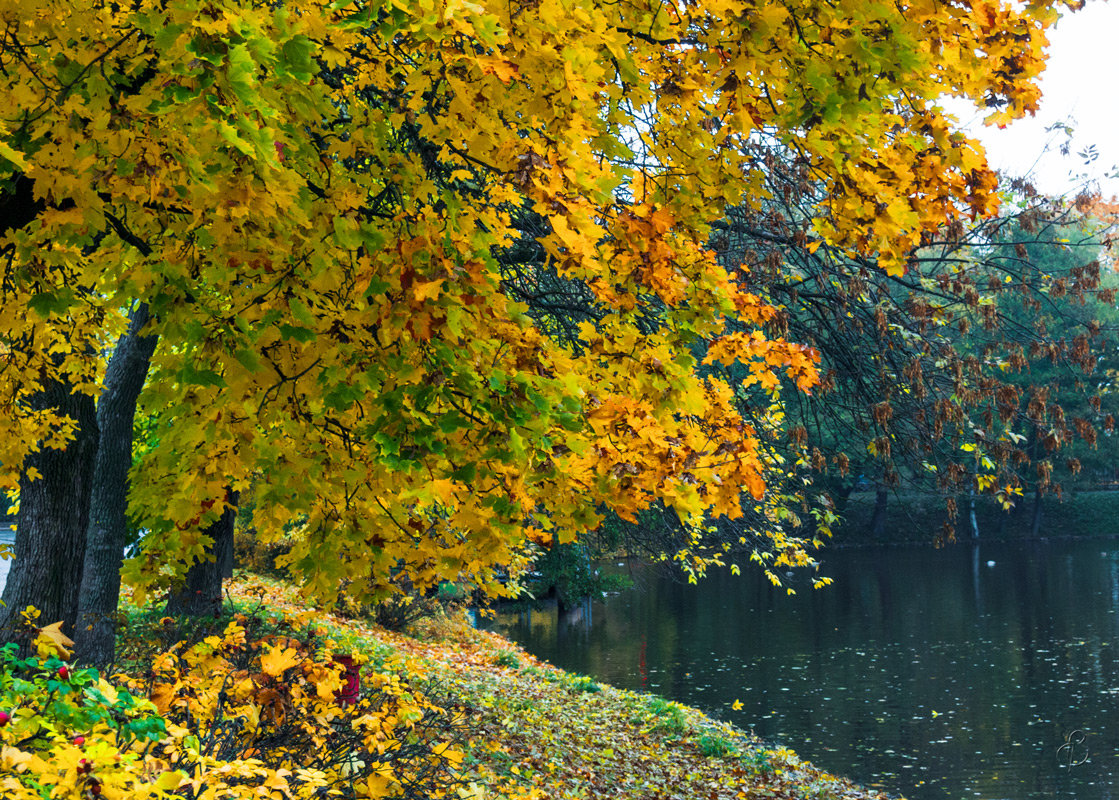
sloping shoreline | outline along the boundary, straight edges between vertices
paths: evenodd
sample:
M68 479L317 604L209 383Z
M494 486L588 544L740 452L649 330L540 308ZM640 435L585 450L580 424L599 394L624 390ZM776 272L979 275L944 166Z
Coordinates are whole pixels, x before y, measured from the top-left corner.
M570 800L586 798L652 799L825 798L832 800L885 800L887 795L823 771L799 759L791 749L768 745L750 734L698 710L651 695L611 687L541 662L498 634L472 628L464 615L442 615L420 621L410 635L388 631L368 623L317 610L313 615L346 645L409 673L458 704L468 736L459 797L477 800L484 798ZM267 604L281 611L308 613L286 586L267 582ZM235 582L232 595L261 597L261 583L255 580Z

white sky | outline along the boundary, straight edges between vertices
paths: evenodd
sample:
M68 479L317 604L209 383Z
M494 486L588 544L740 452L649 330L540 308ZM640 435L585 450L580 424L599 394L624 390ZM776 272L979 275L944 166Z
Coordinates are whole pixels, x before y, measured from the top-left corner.
M983 114L960 102L947 106L961 119L969 133L984 143L991 166L1012 175L1029 175L1039 191L1058 195L1073 194L1089 180L1106 196L1119 195L1119 17L1119 0L1090 0L1083 10L1065 15L1050 33L1049 62L1040 82L1043 94L1038 115L1013 122L1002 130L982 125ZM1077 154L1094 145L1099 156L1089 164ZM1068 123L1072 128L1071 140L1062 130L1044 130L1057 123ZM1070 140L1069 154L1062 157L1059 147Z

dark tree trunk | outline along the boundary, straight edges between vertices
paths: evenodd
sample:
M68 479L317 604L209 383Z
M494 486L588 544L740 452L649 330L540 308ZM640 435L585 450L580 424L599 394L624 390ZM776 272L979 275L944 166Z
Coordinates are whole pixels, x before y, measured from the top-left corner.
M31 604L40 610L39 624L64 621L64 632L72 636L77 618L80 581L85 551L85 536L88 520L91 482L98 444L97 423L93 397L73 392L72 384L62 381L53 381L29 400L29 407L39 410L52 409L73 419L77 425L74 438L62 449L45 449L27 458L22 470L19 483L20 500L15 541L15 555L2 596L3 605L0 609L0 639L21 639L21 612ZM28 475L35 469L40 476L33 480Z
M969 491L968 500L968 517L971 540L979 540L979 529L977 519L975 494L974 489Z
M1034 489L1034 497L1031 526L1031 538L1039 535L1042 518L1042 500L1043 494L1042 475L1038 472ZM1036 423L1031 429L1027 450L1031 464L1036 466L1038 462L1039 437Z
M230 490L228 500L229 504L222 516L208 527L204 533L213 538L202 559L191 566L182 585L170 596L165 612L171 616L218 616L221 610L223 577L232 571L233 541L238 493Z
M75 639L77 657L83 662L103 666L113 661L116 629L115 619L120 593L120 571L127 532L128 471L131 466L134 422L137 400L144 385L158 336L139 334L151 317L145 303L133 309L128 331L120 337L107 368L104 389L97 406L97 417L100 439L91 495L89 524Z
M875 506L871 523L871 533L873 538L880 541L884 538L888 495L888 491L885 487L879 486L876 490Z
M235 564L234 534L236 527L236 521L237 509L234 507L234 519L230 526L230 534L223 541L223 550L218 559L218 563L221 568L220 577L227 580L233 578L233 571ZM234 493L234 500L235 502L240 498Z
M855 488L855 483L845 484L841 484L831 490L831 495L833 499L836 513L842 515L846 514L850 496Z
M1034 518L1033 522L1029 528L1029 535L1035 537L1042 532L1042 491L1041 482L1038 482L1036 487L1034 487Z

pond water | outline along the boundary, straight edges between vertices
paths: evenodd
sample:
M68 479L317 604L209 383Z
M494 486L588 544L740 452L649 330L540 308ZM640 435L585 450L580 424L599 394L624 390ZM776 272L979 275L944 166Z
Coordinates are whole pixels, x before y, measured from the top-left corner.
M737 576L715 573L695 587L675 582L647 569L631 567L636 587L561 616L554 609L498 616L492 626L548 662L621 687L647 691L693 705L772 741L780 741L824 769L914 800L974 798L1073 798L1091 800L1119 797L1119 540L1101 539L969 546L831 550L824 553L824 570L835 584L817 591L803 585L791 598L753 571Z

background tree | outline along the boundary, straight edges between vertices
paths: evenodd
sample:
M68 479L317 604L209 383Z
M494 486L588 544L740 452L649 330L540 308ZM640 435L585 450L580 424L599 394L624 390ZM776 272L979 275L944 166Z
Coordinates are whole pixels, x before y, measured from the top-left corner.
M1026 184L1016 183L1017 200L1004 214L970 225L945 229L944 236L930 236L912 252L905 275L888 275L868 259L849 256L809 237L814 194L803 170L789 163L773 172L776 199L763 214L736 209L714 239L727 265L742 264L740 279L782 309L772 333L809 343L820 353L822 385L816 394L789 397L788 446L796 453L808 452L817 485L828 490L824 505L843 505L856 484L876 489L872 534L881 537L887 493L900 487L943 494L954 517L956 496L987 492L1012 504L1024 483L1041 486L1032 476L1038 468L1047 473L1051 450L1076 438L1093 445L1098 431L1111 428L1106 396L1108 363L1097 360L1113 351L1114 328L1100 321L1113 319L1114 290L1101 282L1099 224L1084 216L1085 209L1036 196ZM1028 428L1050 447L1026 445L1020 435ZM1082 408L1074 423L1065 421L1065 409ZM1041 369L1040 356L1053 366Z

